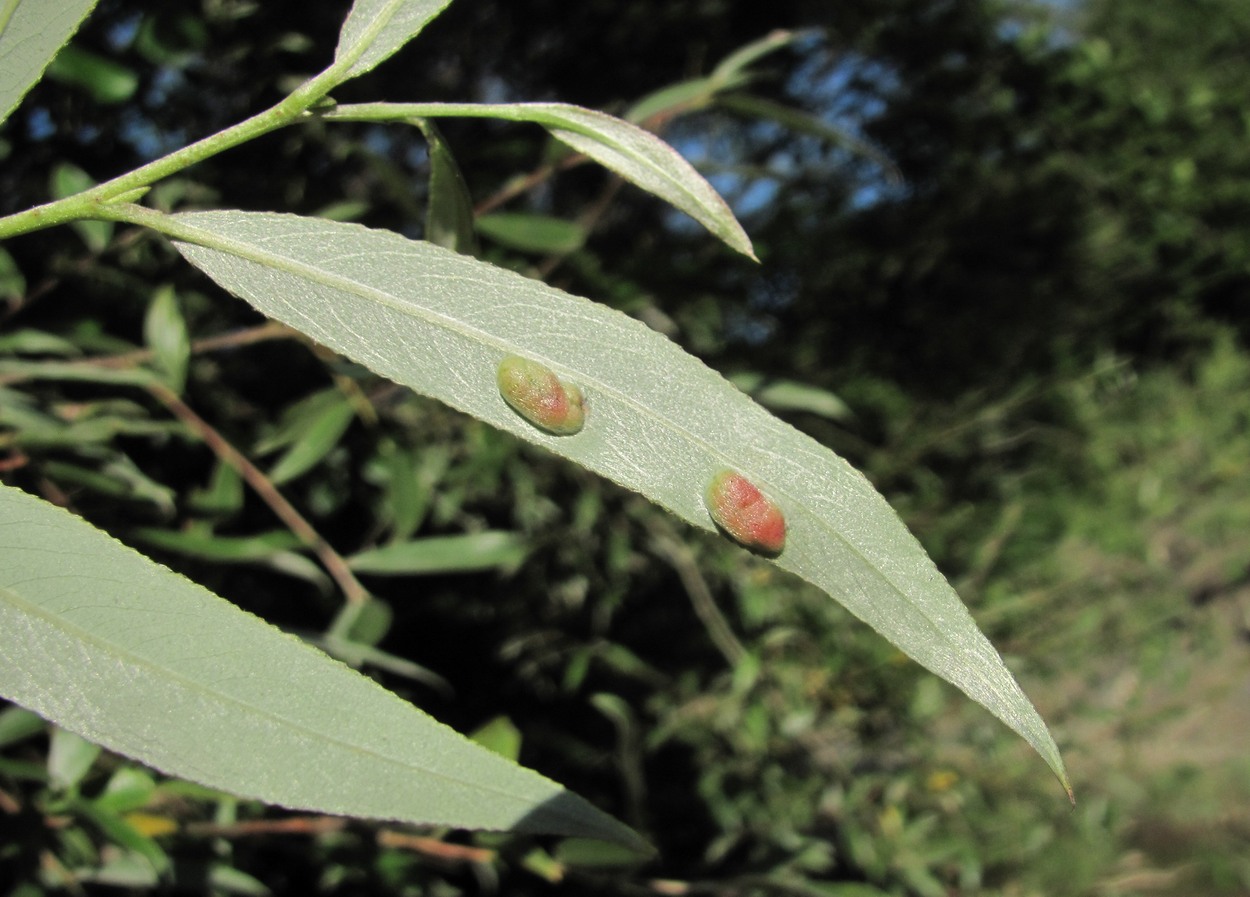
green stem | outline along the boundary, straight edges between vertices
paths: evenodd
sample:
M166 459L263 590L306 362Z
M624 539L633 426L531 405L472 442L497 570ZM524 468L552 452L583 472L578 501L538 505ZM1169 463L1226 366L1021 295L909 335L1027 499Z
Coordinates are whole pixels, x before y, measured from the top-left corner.
M342 71L350 64L350 60L340 60L331 67L302 85L273 107L239 123L120 176L77 194L18 213L0 219L0 239L81 219L114 219L107 211L109 206L123 199L137 198L150 185L208 158L294 122L308 109L324 97L342 79Z
M406 121L419 118L451 118L455 117L484 118L553 126L594 136L596 132L555 116L553 110L578 109L561 103L519 103L497 104L428 102L424 103L399 103L377 102L337 106L319 115L326 120L368 122Z
M354 75L350 70L404 5L404 0L389 0L374 11L369 25L348 48L340 47L335 60L327 69L304 83L274 106L246 120L127 173L77 194L8 216L0 218L0 240L13 236L81 219L127 220L108 213L108 205L134 202L154 183L208 158L294 122L326 96L330 90Z

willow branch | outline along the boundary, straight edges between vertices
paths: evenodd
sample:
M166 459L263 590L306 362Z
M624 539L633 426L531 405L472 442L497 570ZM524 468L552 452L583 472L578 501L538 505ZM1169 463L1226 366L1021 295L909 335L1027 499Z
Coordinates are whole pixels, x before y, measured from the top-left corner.
M352 572L344 559L284 497L268 477L245 456L231 445L220 433L198 415L169 388L161 384L151 384L147 388L150 393L207 445L221 461L235 470L305 546L312 550L335 581L349 602L360 603L369 600L369 594Z

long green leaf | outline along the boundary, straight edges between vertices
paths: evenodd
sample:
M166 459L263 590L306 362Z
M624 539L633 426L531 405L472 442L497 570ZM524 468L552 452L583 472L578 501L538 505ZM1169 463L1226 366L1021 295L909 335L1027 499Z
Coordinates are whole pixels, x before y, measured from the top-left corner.
M350 55L359 54L347 70L346 78L356 77L369 71L393 54L414 37L449 4L452 0L357 0L344 22L335 55L336 62Z
M762 57L794 41L801 33L776 29L764 37L745 45L724 58L708 76L682 81L657 90L634 103L624 116L631 122L642 122L657 116L662 120L705 106L713 100L717 94L741 85L750 79L748 67Z
M167 229L180 235L179 249L190 262L267 314L397 381L575 461L653 500L693 525L714 530L702 497L709 480L722 468L738 469L778 503L788 519L789 540L777 563L822 588L918 662L959 687L1028 740L1067 785L1059 752L1041 719L952 589L902 522L865 478L826 448L777 419L695 358L633 318L510 272L387 232L352 225L264 213L208 212L178 215ZM550 436L520 418L498 394L496 368L511 353L538 361L583 392L588 410L585 428L574 436Z
M362 552L347 559L352 569L359 573L379 575L417 575L470 572L517 565L524 559L527 549L525 541L515 533L503 531L486 531L475 533L426 538L392 544Z
M641 846L634 833L549 780L491 754L345 666L123 546L77 518L21 491L0 485L0 694L91 740L160 769L220 789L290 807L358 816L463 827L586 835Z
M430 167L426 220L425 239L440 246L469 255L478 256L478 247L474 230L474 214L470 194L454 155L440 131L432 121L418 119L416 123L427 141Z
M552 136L695 219L733 249L755 259L752 244L723 198L676 150L655 135L621 119L597 111L562 103L473 104L441 103L404 104L374 103L341 106L322 113L326 119L352 121L387 121L422 118L473 117L536 123L547 129Z
M747 77L747 69L761 58L776 51L803 36L804 32L777 29L761 38L751 42L736 50L719 62L709 77L722 88L735 86Z
M835 145L844 147L847 151L872 161L883 170L889 182L896 185L902 183L902 176L895 162L883 151L865 139L858 137L849 130L832 124L818 117L770 100L743 94L725 94L717 98L717 106L750 118L771 120L797 133L814 135Z
M569 254L581 248L587 237L586 229L577 223L556 217L529 213L493 213L477 217L476 225L477 231L500 244L518 251L539 254Z
M57 52L70 38L83 20L96 4L97 0L0 0L0 114L0 122L5 120L29 90L37 83Z

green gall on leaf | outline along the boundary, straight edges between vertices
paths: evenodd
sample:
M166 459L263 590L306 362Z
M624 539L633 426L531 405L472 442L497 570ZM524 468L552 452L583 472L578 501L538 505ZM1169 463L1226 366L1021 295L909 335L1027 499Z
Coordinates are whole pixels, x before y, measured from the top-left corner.
M580 431L585 423L586 407L582 393L577 387L565 383L551 370L538 362L512 355L503 359L498 367L497 380L500 393L509 406L533 425L555 435L571 435Z
M783 513L777 505L762 494L756 486L738 472L723 469L713 477L705 493L705 499L711 518L720 529L736 542L753 551L772 557L780 555L786 544L786 525Z

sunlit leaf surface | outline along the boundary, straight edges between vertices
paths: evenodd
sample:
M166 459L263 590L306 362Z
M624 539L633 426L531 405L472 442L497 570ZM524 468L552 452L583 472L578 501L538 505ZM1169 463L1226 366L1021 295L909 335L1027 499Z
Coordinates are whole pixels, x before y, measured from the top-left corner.
M664 337L626 315L490 265L387 232L352 225L265 213L209 212L174 216L184 240L176 245L188 260L257 308L382 374L559 454L646 496L693 525L714 530L703 495L706 485L723 469L739 471L778 505L788 525L785 548L775 562L819 586L920 663L962 689L1028 740L1066 784L1062 762L1048 730L995 651L914 537L865 478L826 448L774 417L731 384ZM499 361L512 354L535 360L581 388L586 400L586 426L571 437L548 434L513 412L496 388Z

